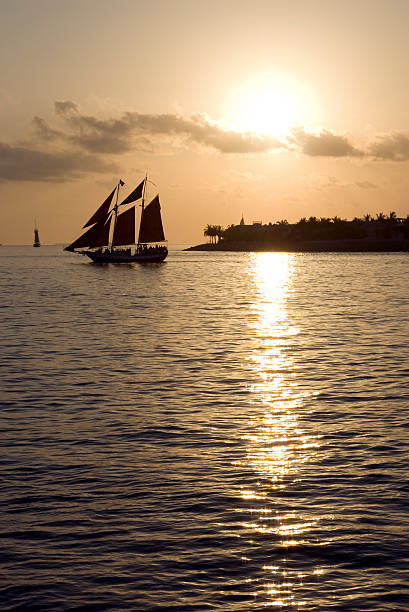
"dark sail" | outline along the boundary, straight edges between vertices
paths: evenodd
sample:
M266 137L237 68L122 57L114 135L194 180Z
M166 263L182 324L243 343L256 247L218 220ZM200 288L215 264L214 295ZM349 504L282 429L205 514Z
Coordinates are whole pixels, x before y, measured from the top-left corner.
M143 211L141 221L139 236L139 243L160 242L165 240L161 217L160 209L159 196L157 195L146 207Z
M87 227L96 223L103 223L107 219L108 215L109 208L113 197L117 187L112 191L112 192L98 209L83 227Z
M114 232L113 241L113 246L121 246L134 244L135 240L135 207L133 206L128 210L118 216L117 221Z
M106 224L100 223L96 224L88 230L76 240L63 250L69 251L73 251L77 248L85 248L102 247L108 245L110 224L109 222L104 223Z
M127 197L123 202L121 202L120 206L127 204L128 204L141 198L143 193L143 188L145 180L145 178Z

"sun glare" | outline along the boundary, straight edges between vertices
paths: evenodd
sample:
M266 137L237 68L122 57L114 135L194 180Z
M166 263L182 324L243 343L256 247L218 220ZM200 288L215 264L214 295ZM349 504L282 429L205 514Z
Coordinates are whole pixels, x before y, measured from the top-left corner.
M230 95L226 105L225 115L228 122L236 129L242 131L249 131L277 137L284 137L293 126L311 122L314 108L312 92L302 83L280 76L268 74L253 78L241 83Z

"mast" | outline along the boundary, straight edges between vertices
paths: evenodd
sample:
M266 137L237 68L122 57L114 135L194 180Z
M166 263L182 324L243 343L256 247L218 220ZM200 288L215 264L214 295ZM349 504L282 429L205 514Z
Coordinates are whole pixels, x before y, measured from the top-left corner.
M115 205L113 211L114 209L113 229L111 239L108 246L110 251L112 250L113 244L113 239L118 216L118 204L119 190L120 186L124 184L121 179L120 180L117 186L116 200Z
M141 213L141 218L138 237L138 241L137 245L139 248L140 243L141 229L143 216L144 210L144 205L146 188L147 180L147 171L146 173L143 188L142 194Z

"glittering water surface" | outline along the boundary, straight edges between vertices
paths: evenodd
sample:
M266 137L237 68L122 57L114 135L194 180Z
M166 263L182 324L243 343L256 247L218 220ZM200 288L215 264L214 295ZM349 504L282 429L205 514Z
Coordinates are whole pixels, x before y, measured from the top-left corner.
M173 249L164 265L99 266L54 247L2 247L0 251L2 390L1 394L0 575L2 610L254 611L259 610L409 610L408 567L409 558L408 303L409 254L370 254L196 253Z

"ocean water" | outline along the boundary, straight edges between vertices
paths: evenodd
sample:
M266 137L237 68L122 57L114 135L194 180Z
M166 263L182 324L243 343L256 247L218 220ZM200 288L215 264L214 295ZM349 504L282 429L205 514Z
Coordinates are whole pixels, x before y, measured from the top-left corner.
M4 247L0 247L1 323L0 608L6 610L91 610L256 612L265 610L346 611L409 610L409 332L409 254L198 253L174 247L165 263L157 265L97 265L57 247Z

